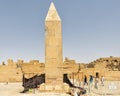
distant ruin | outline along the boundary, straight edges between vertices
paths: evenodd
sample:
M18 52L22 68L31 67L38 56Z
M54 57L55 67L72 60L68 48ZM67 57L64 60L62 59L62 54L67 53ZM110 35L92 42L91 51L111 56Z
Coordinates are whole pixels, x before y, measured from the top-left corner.
M99 72L99 74L103 74L104 75L102 71L105 71L106 77L109 77L108 80L113 80L117 78L119 78L116 80L120 80L120 57L108 57L104 58L101 58L94 61L88 64L78 63L75 62L75 60L71 60L67 58L63 61L65 67L63 68L65 69L72 68L66 71L70 72L68 73L71 74L74 72L78 72L79 69L79 72L83 72L84 73L80 73L80 77L81 76L85 74L89 75L90 73L91 74L95 76L95 72L94 74L93 70L97 72ZM15 62L11 59L9 59L7 63L7 64L4 65L0 64L0 82L21 82L22 80L22 74L24 73L28 73L30 74L26 74L26 77L30 78L31 77L35 75L33 74L39 74L44 73L45 69L45 64L41 62L38 61L40 60L32 60L29 62L24 62L23 60L19 60L16 62ZM111 77L115 77L114 79ZM93 73L90 72L92 71ZM22 67L22 71L21 69ZM89 72L89 74L87 73Z

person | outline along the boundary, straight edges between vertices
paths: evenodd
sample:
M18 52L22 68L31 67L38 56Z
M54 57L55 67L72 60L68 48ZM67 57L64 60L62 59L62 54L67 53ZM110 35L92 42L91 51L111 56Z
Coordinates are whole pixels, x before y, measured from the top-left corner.
M104 76L101 76L101 83L103 87L104 85Z
M85 74L84 79L84 85L86 85L87 84L88 86L87 80L87 76Z
M97 76L95 79L95 88L98 89L98 82L99 80Z
M93 82L93 77L94 76L90 75L90 80L89 81L91 85Z
M94 76L90 75L89 86L89 92L91 92L91 90L93 82L93 77Z

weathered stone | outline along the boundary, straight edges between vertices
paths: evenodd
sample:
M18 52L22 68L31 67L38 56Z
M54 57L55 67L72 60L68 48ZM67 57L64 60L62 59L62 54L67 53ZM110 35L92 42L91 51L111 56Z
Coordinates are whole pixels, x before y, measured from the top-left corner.
M46 75L45 83L51 84L54 81L58 79L58 78L63 78L62 68L61 70L60 67L62 66L63 62L62 57L63 59L62 54L62 39L61 24L61 20L53 3L51 3L48 13L45 20L45 26L46 30L45 37L45 75L46 73L45 77ZM58 82L61 84L63 83L63 80L62 79Z

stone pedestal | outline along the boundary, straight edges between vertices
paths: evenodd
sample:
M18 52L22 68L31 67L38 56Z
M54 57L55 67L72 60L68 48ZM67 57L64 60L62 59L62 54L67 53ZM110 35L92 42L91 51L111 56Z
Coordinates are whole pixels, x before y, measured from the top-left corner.
M40 91L51 92L69 92L70 87L69 86L68 84L64 83L62 85L60 84L47 84L43 83L45 84L41 84L39 89Z

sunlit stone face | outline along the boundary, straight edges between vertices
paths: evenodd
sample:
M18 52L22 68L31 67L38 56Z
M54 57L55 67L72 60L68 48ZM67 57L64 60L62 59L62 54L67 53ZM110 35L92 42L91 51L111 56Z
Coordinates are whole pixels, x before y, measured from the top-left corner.
M45 38L45 76L46 74L45 83L48 84L53 84L53 82L57 81L57 83L62 84L63 82L63 75L62 71L63 72L61 68L62 62L63 64L62 51L62 39L61 24L61 20L57 12L53 3L51 3L48 13L45 20L45 31L46 29Z

